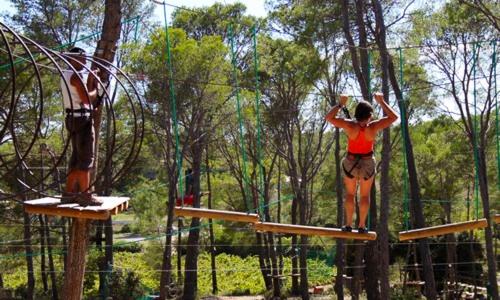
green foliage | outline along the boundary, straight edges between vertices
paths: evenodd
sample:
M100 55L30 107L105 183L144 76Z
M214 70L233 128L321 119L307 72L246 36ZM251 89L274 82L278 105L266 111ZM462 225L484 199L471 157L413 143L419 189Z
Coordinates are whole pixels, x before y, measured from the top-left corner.
M243 31L249 30L250 26L254 25L257 20L255 17L246 15L246 7L243 3L226 4L216 3L209 7L197 8L192 8L189 10L176 10L173 15L173 27L182 29L187 33L189 37L199 40L204 36L217 35L226 38L229 24L230 25L234 26L234 31L240 32L242 40L245 35Z
M424 297L418 296L422 294L418 290L418 288L413 288L409 287L397 286L399 287L392 288L391 291L391 299L400 300L422 299Z
M141 178L137 184L130 188L129 192L132 197L130 202L135 214L134 216L135 220L133 226L139 230L140 232L147 233L157 232L162 225L166 215L165 204L167 201L167 189L166 185L157 179L153 180L149 180L145 178Z
M145 294L145 290L142 286L140 281L140 277L133 271L127 271L117 270L110 275L109 283L109 287L110 295L113 295L113 298L127 300L135 300Z
M97 8L95 1L53 1L39 0L35 1L15 0L11 1L17 12L11 17L11 21L16 25L24 27L28 36L45 42L47 46L54 46L67 43L76 40L80 34L84 33L89 28L85 26L80 27L81 24L89 24L96 16L88 11Z
M340 34L341 25L340 10L341 6L339 2L311 0L301 1L279 0L273 0L267 2L271 8L269 15L270 22L286 28L285 32L293 33L298 43L310 45L314 43L323 43L327 40L333 42ZM329 19L328 26L325 26L324 19Z
M143 249L142 244L138 243L117 243L113 245L113 253L120 252L138 253L142 252Z

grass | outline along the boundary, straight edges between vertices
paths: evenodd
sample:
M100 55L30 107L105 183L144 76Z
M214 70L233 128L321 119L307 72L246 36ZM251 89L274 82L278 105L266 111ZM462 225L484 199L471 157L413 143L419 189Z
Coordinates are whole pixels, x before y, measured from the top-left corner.
M235 255L219 254L216 258L219 295L261 295L266 292L259 264L258 257L252 256L244 258ZM161 247L157 245L147 247L142 253L117 252L114 256L114 268L127 272L132 271L139 275L141 285L147 290L158 291L158 285L160 277ZM330 284L335 271L321 260L308 259L309 281L311 285L319 285ZM211 295L212 285L210 267L210 255L204 252L199 255L198 272L198 289L201 296ZM85 295L96 295L98 287L98 279L97 268L98 251L93 250L89 255L85 280ZM21 288L26 285L26 266L19 260L19 266L9 272L4 273L4 288L11 289ZM39 261L35 259L35 268L37 294L41 295L41 278ZM285 258L284 274L291 274L291 262L290 258ZM291 276L285 276L283 290L289 289L291 285ZM59 258L56 263L57 274L62 275L62 264ZM175 255L172 259L175 277L176 259ZM184 268L184 260L181 267Z

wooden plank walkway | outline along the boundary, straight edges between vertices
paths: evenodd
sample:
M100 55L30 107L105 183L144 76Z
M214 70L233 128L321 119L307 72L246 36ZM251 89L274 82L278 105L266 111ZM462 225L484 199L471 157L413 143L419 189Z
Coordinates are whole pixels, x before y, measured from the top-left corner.
M481 229L487 227L487 222L485 218L477 220L462 222L422 228L399 232L399 240L402 241L418 239L427 237L443 235L458 232L466 231L476 229Z
M230 221L237 222L254 223L258 222L259 218L257 214L251 213L236 212L230 211L210 209L200 208L184 207L180 207L178 206L174 208L174 215L182 217L191 217L212 219Z
M128 209L128 203L130 199L129 197L111 197L98 196L95 197L103 201L103 204L99 206L89 206L83 207L76 203L61 204L61 200L57 198L47 197L39 199L24 201L24 208L27 213L34 214L41 214L66 217L105 220L109 218L111 215L115 215L123 211Z
M376 240L377 236L376 232L372 231L365 233L358 233L356 229L351 232L345 232L338 228L328 228L322 227L308 226L285 224L265 222L254 223L255 230L265 232L283 233L303 235L319 236L323 236L335 238L351 239L360 240Z

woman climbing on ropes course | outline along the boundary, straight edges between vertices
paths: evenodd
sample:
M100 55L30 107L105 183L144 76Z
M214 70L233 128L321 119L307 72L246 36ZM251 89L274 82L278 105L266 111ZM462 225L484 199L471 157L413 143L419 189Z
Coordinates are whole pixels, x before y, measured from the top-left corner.
M373 154L375 138L378 132L388 127L398 119L398 115L384 100L383 93L374 93L374 100L381 106L386 116L377 120L372 120L373 108L371 104L365 101L360 101L355 108L355 112L354 119L338 117L337 115L340 110L344 108L348 100L348 95L340 95L339 104L333 106L326 116L326 120L335 126L343 129L348 138L347 156L342 160L342 166L344 173L344 182L346 191L345 198L345 204L346 220L345 224L342 228L343 231L352 231L352 220L355 206L354 199L358 183L360 188L359 221L358 233L366 233L367 229L365 223L369 208L371 187L374 180L375 170L375 160Z

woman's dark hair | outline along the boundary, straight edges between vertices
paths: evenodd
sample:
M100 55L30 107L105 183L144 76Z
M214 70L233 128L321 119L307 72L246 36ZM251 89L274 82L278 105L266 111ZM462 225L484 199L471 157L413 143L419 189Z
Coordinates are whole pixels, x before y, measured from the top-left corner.
M371 104L366 101L360 101L357 105L355 109L355 113L354 116L356 120L360 122L365 121L372 116L373 110L373 108Z

